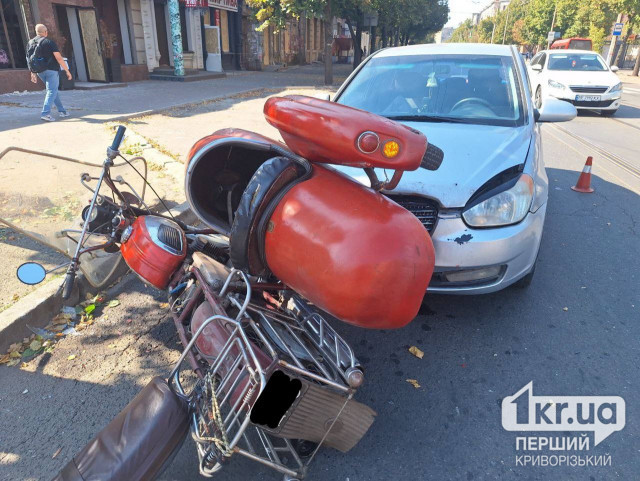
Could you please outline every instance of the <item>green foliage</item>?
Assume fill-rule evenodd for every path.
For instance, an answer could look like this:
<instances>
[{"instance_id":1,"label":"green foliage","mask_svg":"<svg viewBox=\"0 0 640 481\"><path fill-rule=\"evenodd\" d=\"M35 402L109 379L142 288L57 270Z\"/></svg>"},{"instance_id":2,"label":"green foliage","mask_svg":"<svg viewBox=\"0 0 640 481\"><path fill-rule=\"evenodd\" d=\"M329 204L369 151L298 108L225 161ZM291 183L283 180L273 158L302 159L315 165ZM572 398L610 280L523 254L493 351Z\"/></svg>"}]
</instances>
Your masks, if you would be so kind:
<instances>
[{"instance_id":1,"label":"green foliage","mask_svg":"<svg viewBox=\"0 0 640 481\"><path fill-rule=\"evenodd\" d=\"M618 12L627 13L633 17L640 16L640 0L582 0L578 3L574 0L513 0L506 9L474 26L468 19L455 30L450 42L490 42L493 33L493 43L501 43L510 44L547 46L547 35L551 28L555 9L556 15L553 30L559 32L563 38L574 37L587 37L592 39L594 50L599 50L609 32Z\"/></svg>"},{"instance_id":2,"label":"green foliage","mask_svg":"<svg viewBox=\"0 0 640 481\"><path fill-rule=\"evenodd\" d=\"M349 19L354 27L365 12L372 11L378 12L378 33L384 28L387 34L399 39L401 44L414 43L426 40L428 36L442 29L448 18L449 10L447 0L331 0L332 16ZM248 5L254 9L257 20L262 23L257 30L263 30L269 26L273 27L276 31L285 28L288 18L299 18L302 13L321 15L328 0L247 0Z\"/></svg>"}]
</instances>

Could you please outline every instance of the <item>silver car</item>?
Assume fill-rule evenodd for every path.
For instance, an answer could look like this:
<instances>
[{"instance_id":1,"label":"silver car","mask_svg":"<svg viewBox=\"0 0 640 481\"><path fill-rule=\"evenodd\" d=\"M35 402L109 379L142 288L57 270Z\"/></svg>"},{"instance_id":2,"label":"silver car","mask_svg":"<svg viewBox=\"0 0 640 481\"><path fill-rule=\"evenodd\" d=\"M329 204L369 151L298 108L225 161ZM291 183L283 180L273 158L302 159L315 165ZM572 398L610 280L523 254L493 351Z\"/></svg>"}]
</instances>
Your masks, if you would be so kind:
<instances>
[{"instance_id":1,"label":"silver car","mask_svg":"<svg viewBox=\"0 0 640 481\"><path fill-rule=\"evenodd\" d=\"M573 105L554 98L547 98L538 110L533 106L525 64L515 48L501 45L465 44L430 44L385 49L374 53L354 71L337 92L335 102L376 113L422 131L432 143L445 151L444 161L437 171L422 169L404 173L400 185L387 195L415 214L431 234L436 252L436 268L428 292L463 294L476 294L497 291L515 283L525 286L532 280L542 236L548 196L548 181L542 157L539 122L572 120L577 114ZM360 169L341 167L342 171L367 185L369 180ZM378 177L384 179L387 173L377 170Z\"/></svg>"}]
</instances>

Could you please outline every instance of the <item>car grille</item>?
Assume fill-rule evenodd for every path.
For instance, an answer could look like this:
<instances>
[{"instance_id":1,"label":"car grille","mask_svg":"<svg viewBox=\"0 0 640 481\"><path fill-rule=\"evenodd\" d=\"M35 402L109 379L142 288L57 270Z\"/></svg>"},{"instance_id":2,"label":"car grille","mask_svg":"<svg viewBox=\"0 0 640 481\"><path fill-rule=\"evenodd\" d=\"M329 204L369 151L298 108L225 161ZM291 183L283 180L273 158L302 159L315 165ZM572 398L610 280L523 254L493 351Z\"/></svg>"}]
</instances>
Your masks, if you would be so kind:
<instances>
[{"instance_id":1,"label":"car grille","mask_svg":"<svg viewBox=\"0 0 640 481\"><path fill-rule=\"evenodd\" d=\"M429 199L416 196L394 195L388 195L389 198L409 211L418 218L418 219L429 233L432 234L435 227L438 215L438 207L437 203Z\"/></svg>"},{"instance_id":2,"label":"car grille","mask_svg":"<svg viewBox=\"0 0 640 481\"><path fill-rule=\"evenodd\" d=\"M570 101L574 106L579 107L589 107L596 108L609 107L614 101L615 100L597 101L580 101L572 100Z\"/></svg>"},{"instance_id":3,"label":"car grille","mask_svg":"<svg viewBox=\"0 0 640 481\"><path fill-rule=\"evenodd\" d=\"M594 87L588 86L590 87L584 86L570 86L570 88L573 92L580 93L603 93L607 91L608 87L606 86L592 86Z\"/></svg>"}]
</instances>

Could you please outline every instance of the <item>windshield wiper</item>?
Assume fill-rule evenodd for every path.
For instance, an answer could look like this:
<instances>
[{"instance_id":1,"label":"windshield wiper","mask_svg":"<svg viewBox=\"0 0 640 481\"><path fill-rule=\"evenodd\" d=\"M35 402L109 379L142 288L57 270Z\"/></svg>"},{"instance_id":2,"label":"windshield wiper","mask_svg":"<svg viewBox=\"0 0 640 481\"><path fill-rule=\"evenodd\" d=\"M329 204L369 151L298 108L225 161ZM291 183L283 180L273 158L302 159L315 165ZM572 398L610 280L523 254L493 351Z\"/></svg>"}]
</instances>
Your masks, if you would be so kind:
<instances>
[{"instance_id":1,"label":"windshield wiper","mask_svg":"<svg viewBox=\"0 0 640 481\"><path fill-rule=\"evenodd\" d=\"M440 122L455 123L468 124L477 123L476 119L469 119L452 117L440 116L416 115L400 115L396 116L384 116L391 120L405 121L426 122Z\"/></svg>"}]
</instances>

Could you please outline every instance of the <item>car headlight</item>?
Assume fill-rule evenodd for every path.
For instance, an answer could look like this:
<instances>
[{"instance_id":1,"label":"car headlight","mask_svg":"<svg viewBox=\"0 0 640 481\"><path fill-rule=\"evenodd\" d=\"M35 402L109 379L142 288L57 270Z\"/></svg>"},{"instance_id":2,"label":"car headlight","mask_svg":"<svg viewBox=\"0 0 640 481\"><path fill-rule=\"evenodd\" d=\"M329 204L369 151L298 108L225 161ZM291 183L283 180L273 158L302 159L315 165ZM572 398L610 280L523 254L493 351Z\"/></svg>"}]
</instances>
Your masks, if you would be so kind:
<instances>
[{"instance_id":1,"label":"car headlight","mask_svg":"<svg viewBox=\"0 0 640 481\"><path fill-rule=\"evenodd\" d=\"M620 82L614 86L610 89L610 93L617 92L622 90L622 83Z\"/></svg>"},{"instance_id":2,"label":"car headlight","mask_svg":"<svg viewBox=\"0 0 640 481\"><path fill-rule=\"evenodd\" d=\"M549 79L548 82L549 87L557 89L563 89L565 88L564 84L558 82L551 79Z\"/></svg>"},{"instance_id":3,"label":"car headlight","mask_svg":"<svg viewBox=\"0 0 640 481\"><path fill-rule=\"evenodd\" d=\"M469 208L462 213L464 220L469 226L476 227L492 227L503 226L518 223L525 217L531 205L534 190L533 185L533 180L528 174L522 174L513 186L488 198Z\"/></svg>"}]
</instances>

